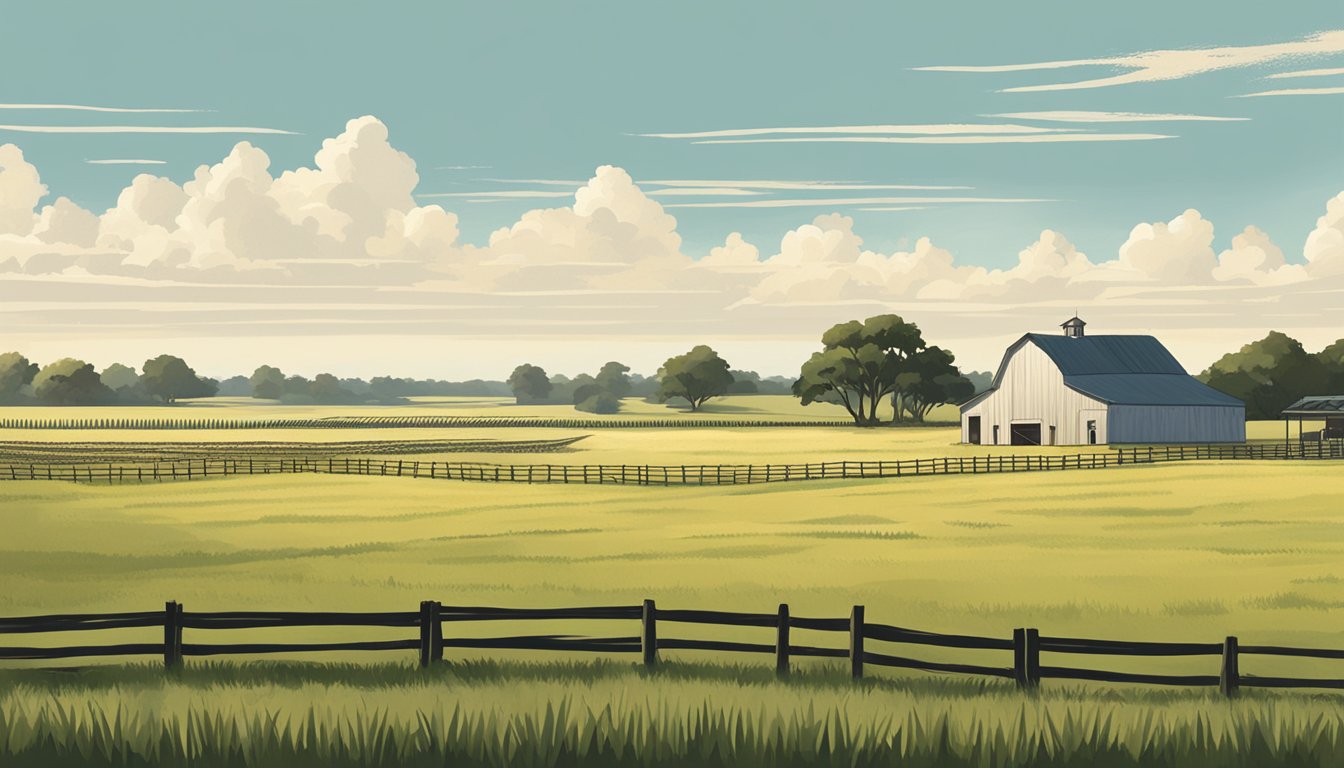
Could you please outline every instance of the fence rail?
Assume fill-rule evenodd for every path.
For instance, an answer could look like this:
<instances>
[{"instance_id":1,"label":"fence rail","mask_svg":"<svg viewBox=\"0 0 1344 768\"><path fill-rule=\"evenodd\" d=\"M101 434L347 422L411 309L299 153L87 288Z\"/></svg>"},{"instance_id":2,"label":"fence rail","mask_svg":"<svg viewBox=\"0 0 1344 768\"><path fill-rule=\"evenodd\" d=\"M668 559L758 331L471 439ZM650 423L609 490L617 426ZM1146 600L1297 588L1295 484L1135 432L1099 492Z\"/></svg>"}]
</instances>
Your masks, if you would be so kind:
<instances>
[{"instance_id":1,"label":"fence rail","mask_svg":"<svg viewBox=\"0 0 1344 768\"><path fill-rule=\"evenodd\" d=\"M736 465L618 465L506 464L396 460L377 460L367 457L327 458L187 458L169 461L140 461L55 464L0 462L0 480L54 480L80 482L144 482L225 476L300 473L403 477L488 482L662 486L733 485L832 479L860 479L1094 469L1181 461L1344 460L1344 443L1299 443L1136 447L1104 452L1044 455L1015 454L912 459L889 461L848 461L796 464Z\"/></svg>"},{"instance_id":2,"label":"fence rail","mask_svg":"<svg viewBox=\"0 0 1344 768\"><path fill-rule=\"evenodd\" d=\"M853 606L848 618L805 618L792 615L786 603L772 613L756 613L658 608L652 599L640 605L527 609L446 606L436 601L422 601L417 612L186 612L180 602L166 602L164 611L0 618L0 634L61 633L133 628L162 628L162 642L56 646L0 646L0 660L49 660L98 657L161 656L167 669L180 668L186 658L228 655L417 650L422 668L445 661L445 649L516 650L639 654L646 667L657 667L661 651L708 651L773 655L778 674L789 675L793 657L848 659L851 677L862 678L868 666L1011 679L1024 689L1036 688L1043 680L1054 679L1180 686L1218 686L1226 696L1235 696L1241 687L1344 689L1344 678L1305 678L1245 675L1240 662L1247 656L1307 657L1344 660L1344 650L1240 644L1235 636L1216 643L1144 642L1042 636L1036 628L1017 628L1010 637L987 637L929 632L866 621L864 606ZM285 628L297 627L381 627L419 629L417 638L315 642L184 642L184 629L203 634L214 630ZM1157 674L1041 664L1042 654L1127 657L1176 656L1220 657L1217 674ZM594 621L638 622L638 634L596 637L562 634L511 635L490 637L459 636L453 629L466 624L500 620L517 622ZM996 658L1000 663L963 663L912 658L889 652L892 645L974 649L1012 655ZM686 625L750 627L774 632L753 642L662 635L665 630L680 634ZM796 644L791 636L794 628L845 635L844 647Z\"/></svg>"},{"instance_id":3,"label":"fence rail","mask_svg":"<svg viewBox=\"0 0 1344 768\"><path fill-rule=\"evenodd\" d=\"M87 417L62 419L29 417L0 419L0 429L48 430L208 430L281 429L504 428L555 428L578 429L627 428L678 428L805 427L855 427L854 420L754 419L737 419L710 417L660 417L640 418L616 416L604 418L427 416L370 416L279 419L275 418L250 419L197 417ZM954 422L928 422L918 426L955 426Z\"/></svg>"}]
</instances>

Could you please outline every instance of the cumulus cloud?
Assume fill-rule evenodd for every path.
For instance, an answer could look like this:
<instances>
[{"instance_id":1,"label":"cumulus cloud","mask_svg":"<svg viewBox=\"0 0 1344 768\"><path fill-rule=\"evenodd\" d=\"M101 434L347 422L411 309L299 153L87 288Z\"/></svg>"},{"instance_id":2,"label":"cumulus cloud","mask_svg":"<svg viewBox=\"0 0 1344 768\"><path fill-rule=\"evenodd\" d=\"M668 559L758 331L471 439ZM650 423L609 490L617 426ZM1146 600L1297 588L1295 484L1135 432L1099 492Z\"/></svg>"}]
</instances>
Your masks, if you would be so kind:
<instances>
[{"instance_id":1,"label":"cumulus cloud","mask_svg":"<svg viewBox=\"0 0 1344 768\"><path fill-rule=\"evenodd\" d=\"M1133 228L1126 242L1120 247L1118 263L1121 268L1131 271L1140 277L1170 284L1199 284L1207 281L1216 263L1212 246L1214 232L1212 223L1204 219L1197 210L1190 209L1168 222L1141 223Z\"/></svg>"},{"instance_id":2,"label":"cumulus cloud","mask_svg":"<svg viewBox=\"0 0 1344 768\"><path fill-rule=\"evenodd\" d=\"M41 183L37 168L26 161L21 150L13 144L0 145L0 234L26 235L31 231L34 221L34 210L40 200L47 192L47 187Z\"/></svg>"},{"instance_id":3,"label":"cumulus cloud","mask_svg":"<svg viewBox=\"0 0 1344 768\"><path fill-rule=\"evenodd\" d=\"M439 205L416 205L416 163L393 145L386 125L364 116L321 145L308 166L277 173L265 150L243 141L218 162L200 166L185 183L149 174L138 174L104 213L86 210L66 197L51 198L36 169L13 144L0 146L0 301L48 302L69 313L62 326L57 309L28 314L0 309L5 327L96 327L117 336L172 327L178 334L499 334L665 334L670 332L813 336L818 326L871 312L896 311L935 319L944 332L983 333L985 312L1029 318L1082 304L1092 311L1165 311L1168 317L1227 316L1228 301L1256 309L1236 315L1245 324L1274 311L1326 312L1344 268L1344 192L1330 200L1299 255L1287 253L1265 231L1247 225L1215 256L1215 225L1192 208L1168 220L1139 224L1116 250L1097 258L1084 253L1062 232L1046 228L1029 244L1003 244L1016 261L994 270L967 262L927 237L914 237L914 246L884 253L867 247L850 216L829 212L783 233L777 244L759 246L734 231L704 255L686 252L674 215L620 167L602 166L575 187L568 205L530 210L479 244L461 242L459 216ZM92 306L177 304L153 317ZM716 181L685 181L709 189ZM753 190L775 182L749 182Z\"/></svg>"},{"instance_id":4,"label":"cumulus cloud","mask_svg":"<svg viewBox=\"0 0 1344 768\"><path fill-rule=\"evenodd\" d=\"M1318 219L1316 227L1309 235L1304 248L1308 272L1318 276L1330 276L1344 274L1344 191L1328 201L1326 213Z\"/></svg>"}]
</instances>

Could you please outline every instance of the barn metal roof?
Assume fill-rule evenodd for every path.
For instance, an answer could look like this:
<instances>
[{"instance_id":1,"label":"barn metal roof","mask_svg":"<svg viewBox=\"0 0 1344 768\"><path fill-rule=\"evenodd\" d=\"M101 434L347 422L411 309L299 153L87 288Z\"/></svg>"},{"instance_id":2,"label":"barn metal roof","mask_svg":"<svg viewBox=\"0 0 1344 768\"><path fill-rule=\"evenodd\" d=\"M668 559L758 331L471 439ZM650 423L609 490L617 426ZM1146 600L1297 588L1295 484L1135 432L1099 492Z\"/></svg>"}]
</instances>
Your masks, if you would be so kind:
<instances>
[{"instance_id":1,"label":"barn metal roof","mask_svg":"<svg viewBox=\"0 0 1344 768\"><path fill-rule=\"evenodd\" d=\"M1028 338L1046 353L1066 376L1104 374L1173 374L1186 375L1186 371L1164 346L1155 337L1136 335L1110 335L1075 337L1039 334L1026 334Z\"/></svg>"},{"instance_id":2,"label":"barn metal roof","mask_svg":"<svg viewBox=\"0 0 1344 768\"><path fill-rule=\"evenodd\" d=\"M1315 416L1320 415L1344 415L1344 395L1336 395L1332 396L1315 396L1305 397L1292 404L1283 410L1281 416L1301 415Z\"/></svg>"},{"instance_id":3,"label":"barn metal roof","mask_svg":"<svg viewBox=\"0 0 1344 768\"><path fill-rule=\"evenodd\" d=\"M1064 376L1065 386L1108 404L1245 407L1242 401L1212 388L1191 377L1157 338L1140 335L1111 335L1072 337L1031 333L1024 336L1007 350L991 387L961 406L963 411L977 404L999 387L1004 370L1013 353L1027 342L1034 343L1054 362Z\"/></svg>"},{"instance_id":4,"label":"barn metal roof","mask_svg":"<svg viewBox=\"0 0 1344 768\"><path fill-rule=\"evenodd\" d=\"M1127 405L1227 406L1245 407L1242 401L1212 388L1185 374L1095 374L1064 376L1065 385L1073 389L1110 404Z\"/></svg>"}]
</instances>

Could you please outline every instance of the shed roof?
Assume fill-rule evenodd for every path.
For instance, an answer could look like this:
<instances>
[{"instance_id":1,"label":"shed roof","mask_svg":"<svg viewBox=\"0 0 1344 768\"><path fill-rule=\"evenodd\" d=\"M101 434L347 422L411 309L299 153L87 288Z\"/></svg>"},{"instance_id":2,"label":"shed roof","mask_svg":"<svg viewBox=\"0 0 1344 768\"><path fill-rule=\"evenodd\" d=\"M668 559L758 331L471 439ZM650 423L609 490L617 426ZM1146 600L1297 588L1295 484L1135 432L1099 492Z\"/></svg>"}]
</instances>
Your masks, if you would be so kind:
<instances>
[{"instance_id":1,"label":"shed roof","mask_svg":"<svg viewBox=\"0 0 1344 768\"><path fill-rule=\"evenodd\" d=\"M1344 415L1344 395L1334 395L1330 396L1312 396L1302 398L1289 406L1282 411L1281 415L1285 416L1302 415L1312 416L1325 415Z\"/></svg>"}]
</instances>

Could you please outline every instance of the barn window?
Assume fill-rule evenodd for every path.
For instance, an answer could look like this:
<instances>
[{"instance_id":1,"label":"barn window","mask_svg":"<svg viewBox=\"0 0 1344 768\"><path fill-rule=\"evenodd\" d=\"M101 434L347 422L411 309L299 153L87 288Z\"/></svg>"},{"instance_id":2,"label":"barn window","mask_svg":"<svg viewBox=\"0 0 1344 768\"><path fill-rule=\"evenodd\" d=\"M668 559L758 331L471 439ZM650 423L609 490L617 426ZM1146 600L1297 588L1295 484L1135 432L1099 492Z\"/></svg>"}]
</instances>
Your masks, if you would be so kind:
<instances>
[{"instance_id":1,"label":"barn window","mask_svg":"<svg viewBox=\"0 0 1344 768\"><path fill-rule=\"evenodd\" d=\"M993 427L993 445L1000 445L999 433L1000 435L1000 426L996 424Z\"/></svg>"}]
</instances>

